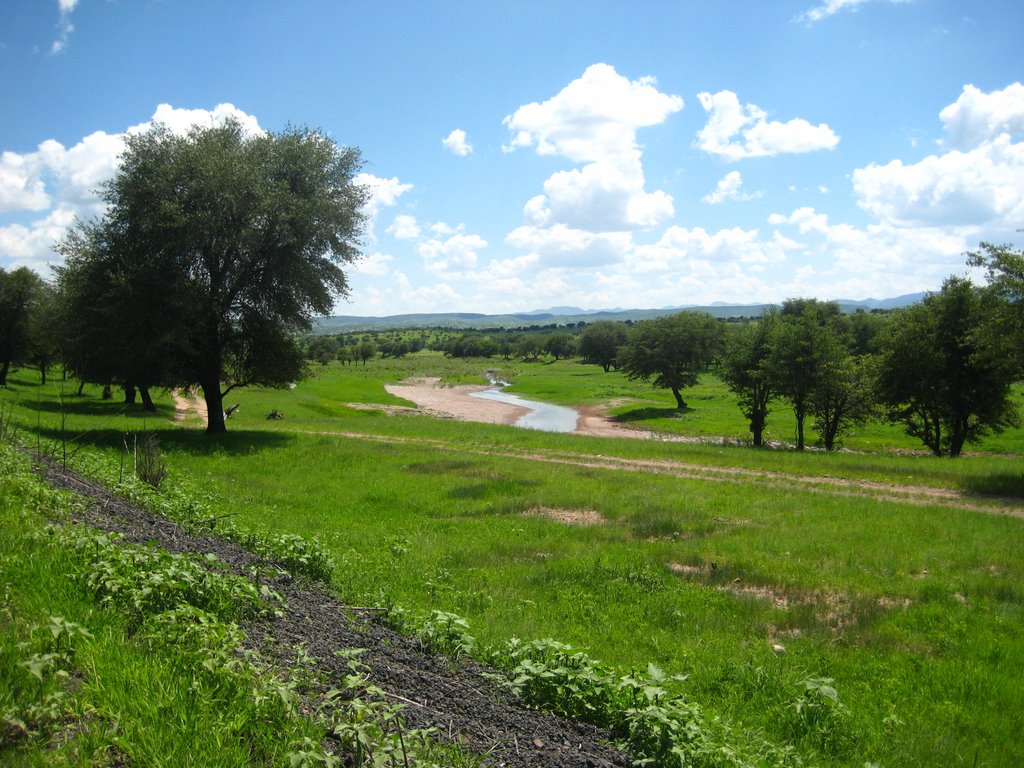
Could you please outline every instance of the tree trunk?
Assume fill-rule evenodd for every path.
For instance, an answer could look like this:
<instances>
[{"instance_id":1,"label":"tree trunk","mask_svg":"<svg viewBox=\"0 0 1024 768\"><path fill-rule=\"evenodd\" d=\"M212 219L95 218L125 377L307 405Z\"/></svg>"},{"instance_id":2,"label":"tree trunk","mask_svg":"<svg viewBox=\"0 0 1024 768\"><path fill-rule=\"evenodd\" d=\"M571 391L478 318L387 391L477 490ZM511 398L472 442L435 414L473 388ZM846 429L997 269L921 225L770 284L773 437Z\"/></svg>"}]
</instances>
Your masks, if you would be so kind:
<instances>
[{"instance_id":1,"label":"tree trunk","mask_svg":"<svg viewBox=\"0 0 1024 768\"><path fill-rule=\"evenodd\" d=\"M0 386L6 386L8 374L10 369L10 360L4 360L2 366L0 366Z\"/></svg>"},{"instance_id":2,"label":"tree trunk","mask_svg":"<svg viewBox=\"0 0 1024 768\"><path fill-rule=\"evenodd\" d=\"M949 453L950 457L958 457L966 440L967 430L967 418L954 417L953 422L950 427L950 440Z\"/></svg>"},{"instance_id":3,"label":"tree trunk","mask_svg":"<svg viewBox=\"0 0 1024 768\"><path fill-rule=\"evenodd\" d=\"M208 381L201 383L208 414L207 434L227 433L223 409L223 402L219 380L214 382Z\"/></svg>"},{"instance_id":4,"label":"tree trunk","mask_svg":"<svg viewBox=\"0 0 1024 768\"><path fill-rule=\"evenodd\" d=\"M796 450L803 451L805 447L804 432L804 425L806 413L803 402L798 402L793 404L796 418L797 432L797 441Z\"/></svg>"},{"instance_id":5,"label":"tree trunk","mask_svg":"<svg viewBox=\"0 0 1024 768\"><path fill-rule=\"evenodd\" d=\"M756 447L763 447L763 432L766 419L765 415L762 411L758 410L751 415L750 428L753 438L753 445Z\"/></svg>"},{"instance_id":6,"label":"tree trunk","mask_svg":"<svg viewBox=\"0 0 1024 768\"><path fill-rule=\"evenodd\" d=\"M682 410L687 409L688 406L682 397L680 391L678 387L671 387L671 390L674 396L677 403L677 409Z\"/></svg>"},{"instance_id":7,"label":"tree trunk","mask_svg":"<svg viewBox=\"0 0 1024 768\"><path fill-rule=\"evenodd\" d=\"M143 409L148 412L156 412L156 407L153 401L148 387L140 385L138 389L142 401Z\"/></svg>"},{"instance_id":8,"label":"tree trunk","mask_svg":"<svg viewBox=\"0 0 1024 768\"><path fill-rule=\"evenodd\" d=\"M78 388L77 395L80 396L83 394L86 383L84 379L80 379Z\"/></svg>"},{"instance_id":9,"label":"tree trunk","mask_svg":"<svg viewBox=\"0 0 1024 768\"><path fill-rule=\"evenodd\" d=\"M130 384L126 384L124 387L124 403L127 405L134 405L136 401L136 389L134 385Z\"/></svg>"},{"instance_id":10,"label":"tree trunk","mask_svg":"<svg viewBox=\"0 0 1024 768\"><path fill-rule=\"evenodd\" d=\"M41 379L41 384L45 386L47 382L47 365L40 365Z\"/></svg>"}]
</instances>

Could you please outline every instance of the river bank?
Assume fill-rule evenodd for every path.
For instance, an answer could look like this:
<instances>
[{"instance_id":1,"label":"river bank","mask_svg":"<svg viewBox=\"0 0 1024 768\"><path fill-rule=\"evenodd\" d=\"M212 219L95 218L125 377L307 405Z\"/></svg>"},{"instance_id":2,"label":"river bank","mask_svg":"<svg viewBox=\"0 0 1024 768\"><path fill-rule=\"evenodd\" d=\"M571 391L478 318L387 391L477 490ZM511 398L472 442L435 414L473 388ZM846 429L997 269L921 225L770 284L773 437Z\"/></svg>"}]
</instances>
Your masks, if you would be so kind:
<instances>
[{"instance_id":1,"label":"river bank","mask_svg":"<svg viewBox=\"0 0 1024 768\"><path fill-rule=\"evenodd\" d=\"M508 402L473 396L494 389L485 385L448 385L433 376L405 380L398 384L388 384L385 388L388 393L414 403L418 409L439 417L478 422L512 425L531 412L530 408ZM618 423L606 416L600 407L577 408L579 415L572 433L596 436L643 438L651 439L654 433L644 430L636 430Z\"/></svg>"}]
</instances>

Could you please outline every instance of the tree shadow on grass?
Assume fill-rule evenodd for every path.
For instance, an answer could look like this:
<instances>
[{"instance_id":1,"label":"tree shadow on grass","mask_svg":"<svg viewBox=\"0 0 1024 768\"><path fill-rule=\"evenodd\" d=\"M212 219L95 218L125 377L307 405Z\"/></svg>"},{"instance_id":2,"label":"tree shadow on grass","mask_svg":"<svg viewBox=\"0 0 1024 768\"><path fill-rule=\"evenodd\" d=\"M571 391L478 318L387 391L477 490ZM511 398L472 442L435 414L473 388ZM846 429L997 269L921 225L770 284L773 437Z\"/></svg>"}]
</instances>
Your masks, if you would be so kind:
<instances>
[{"instance_id":1,"label":"tree shadow on grass","mask_svg":"<svg viewBox=\"0 0 1024 768\"><path fill-rule=\"evenodd\" d=\"M1024 498L1024 472L1019 473L1003 472L996 472L988 475L962 479L962 486L967 492L980 494L1016 498Z\"/></svg>"},{"instance_id":2,"label":"tree shadow on grass","mask_svg":"<svg viewBox=\"0 0 1024 768\"><path fill-rule=\"evenodd\" d=\"M614 421L624 422L626 423L631 422L651 420L677 418L678 416L694 411L690 408L678 409L673 406L668 406L664 407L645 407L633 409L619 414L614 417Z\"/></svg>"},{"instance_id":3,"label":"tree shadow on grass","mask_svg":"<svg viewBox=\"0 0 1024 768\"><path fill-rule=\"evenodd\" d=\"M167 453L185 453L197 456L212 455L216 453L246 454L283 447L294 438L291 434L275 431L243 430L210 436L203 431L178 427L164 426L142 430L101 429L76 432L70 430L62 431L58 428L27 428L26 431L57 444L67 444L70 453L84 446L92 446L108 449L123 449L126 436L144 431L157 437L161 450Z\"/></svg>"},{"instance_id":4,"label":"tree shadow on grass","mask_svg":"<svg viewBox=\"0 0 1024 768\"><path fill-rule=\"evenodd\" d=\"M95 416L126 417L132 419L156 419L171 420L176 413L173 404L157 403L155 411L144 411L140 404L129 405L120 400L100 400L86 396L79 397L73 396L66 396L62 401L22 399L19 403L20 407L43 414L86 416Z\"/></svg>"}]
</instances>

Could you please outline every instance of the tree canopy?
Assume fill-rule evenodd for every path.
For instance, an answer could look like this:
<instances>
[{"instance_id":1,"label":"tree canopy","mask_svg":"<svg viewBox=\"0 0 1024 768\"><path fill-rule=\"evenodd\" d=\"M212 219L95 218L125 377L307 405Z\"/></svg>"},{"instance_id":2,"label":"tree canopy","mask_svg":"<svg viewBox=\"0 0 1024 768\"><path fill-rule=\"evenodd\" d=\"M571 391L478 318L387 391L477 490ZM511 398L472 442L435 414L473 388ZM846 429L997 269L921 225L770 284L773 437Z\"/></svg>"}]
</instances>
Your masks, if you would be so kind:
<instances>
[{"instance_id":1,"label":"tree canopy","mask_svg":"<svg viewBox=\"0 0 1024 768\"><path fill-rule=\"evenodd\" d=\"M717 320L707 312L685 311L677 314L641 321L634 326L619 356L619 367L632 379L653 380L654 386L671 389L680 410L688 407L680 390L697 384L700 374L708 369L720 348L722 340L722 329Z\"/></svg>"},{"instance_id":2,"label":"tree canopy","mask_svg":"<svg viewBox=\"0 0 1024 768\"><path fill-rule=\"evenodd\" d=\"M777 321L773 326L769 342L770 352L766 364L772 390L792 403L796 424L796 448L801 451L805 446L805 420L811 406L813 394L832 373L839 368L838 361L847 354L836 325L840 314L838 304L810 299L789 299L784 302Z\"/></svg>"},{"instance_id":3,"label":"tree canopy","mask_svg":"<svg viewBox=\"0 0 1024 768\"><path fill-rule=\"evenodd\" d=\"M47 286L35 272L26 267L21 267L8 272L0 267L0 386L6 386L8 374L13 363L33 357L33 317L38 305L43 299Z\"/></svg>"},{"instance_id":4,"label":"tree canopy","mask_svg":"<svg viewBox=\"0 0 1024 768\"><path fill-rule=\"evenodd\" d=\"M598 321L586 327L580 336L579 343L579 352L583 358L590 362L601 365L605 372L609 372L610 368L617 365L617 359L620 349L626 342L628 337L626 327L623 323L610 321Z\"/></svg>"},{"instance_id":5,"label":"tree canopy","mask_svg":"<svg viewBox=\"0 0 1024 768\"><path fill-rule=\"evenodd\" d=\"M161 124L144 133L129 137L119 170L102 191L108 210L99 222L81 223L59 244L67 262L59 272L59 283L68 301L97 307L83 330L81 370L88 375L100 373L122 381L174 387L201 387L209 410L208 432L224 432L223 397L234 387L249 385L283 386L301 376L304 362L296 334L309 328L312 315L327 314L348 288L341 265L356 259L364 219L361 210L367 192L352 181L361 163L358 150L339 147L322 133L292 127L280 133L246 135L241 124L231 119L180 136Z\"/></svg>"},{"instance_id":6,"label":"tree canopy","mask_svg":"<svg viewBox=\"0 0 1024 768\"><path fill-rule=\"evenodd\" d=\"M903 423L908 434L918 438L936 455L959 456L964 444L1015 423L1017 416L1009 396L1016 366L1007 351L1013 340L991 323L998 309L991 294L962 278L953 277L946 280L941 291L927 296L923 302L898 311L883 337L879 390L890 420Z\"/></svg>"}]
</instances>

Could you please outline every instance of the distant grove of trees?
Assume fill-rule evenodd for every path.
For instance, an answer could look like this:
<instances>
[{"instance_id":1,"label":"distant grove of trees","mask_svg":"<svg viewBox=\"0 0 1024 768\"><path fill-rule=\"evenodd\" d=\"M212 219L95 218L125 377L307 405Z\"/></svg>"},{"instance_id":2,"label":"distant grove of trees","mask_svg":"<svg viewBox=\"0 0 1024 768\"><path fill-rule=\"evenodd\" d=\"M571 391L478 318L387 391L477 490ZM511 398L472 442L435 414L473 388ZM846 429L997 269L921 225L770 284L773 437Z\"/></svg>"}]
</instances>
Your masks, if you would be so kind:
<instances>
[{"instance_id":1,"label":"distant grove of trees","mask_svg":"<svg viewBox=\"0 0 1024 768\"><path fill-rule=\"evenodd\" d=\"M527 361L573 357L670 390L680 410L688 407L682 393L704 373L715 372L735 395L756 447L762 445L772 405L784 401L793 411L796 449L806 448L808 428L826 450L834 450L851 428L877 418L897 423L937 455L959 456L965 444L1019 422L1010 395L1012 384L1024 377L1024 251L983 243L978 252L968 254L969 264L985 268L989 284L982 288L961 277L948 278L940 291L928 295L921 303L897 311L841 313L838 304L796 297L766 311L759 319L742 323L724 322L704 313L688 311L635 323L604 321L528 329L457 332L441 329L347 334L310 340L308 357L326 362L320 354L326 344L344 362L367 361L366 352L397 357L426 348L454 357L497 357Z\"/></svg>"}]
</instances>

